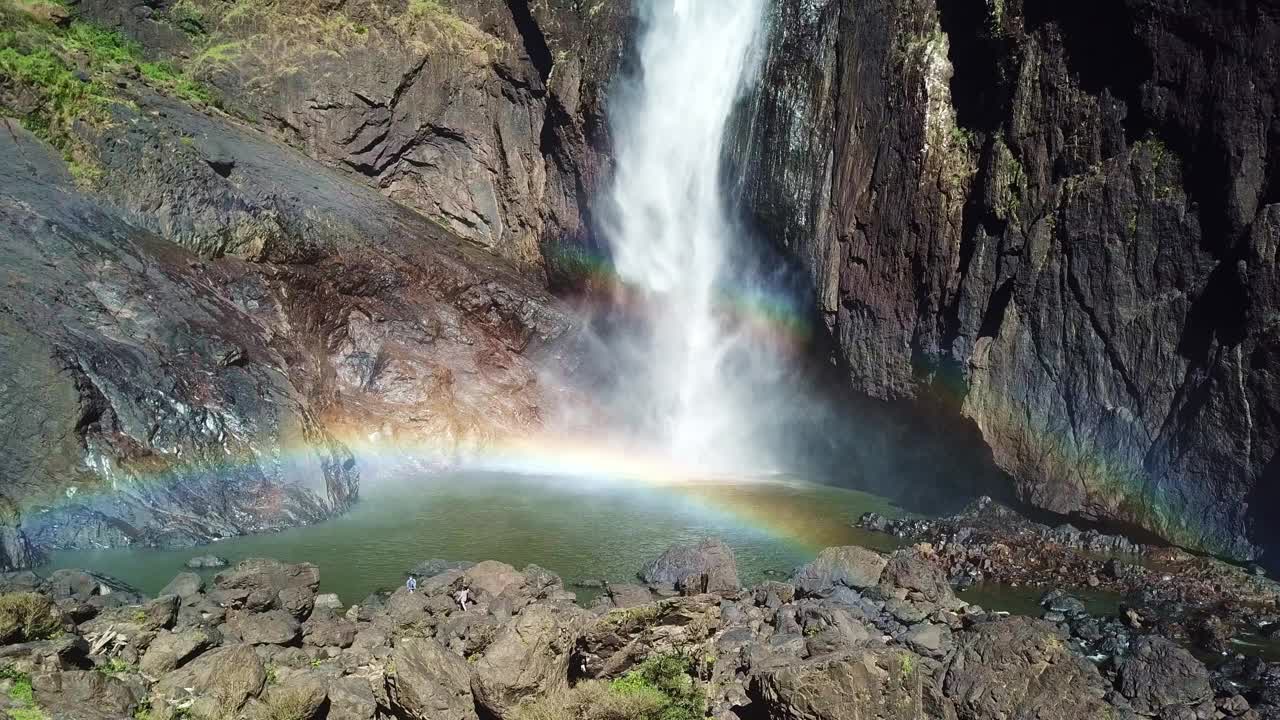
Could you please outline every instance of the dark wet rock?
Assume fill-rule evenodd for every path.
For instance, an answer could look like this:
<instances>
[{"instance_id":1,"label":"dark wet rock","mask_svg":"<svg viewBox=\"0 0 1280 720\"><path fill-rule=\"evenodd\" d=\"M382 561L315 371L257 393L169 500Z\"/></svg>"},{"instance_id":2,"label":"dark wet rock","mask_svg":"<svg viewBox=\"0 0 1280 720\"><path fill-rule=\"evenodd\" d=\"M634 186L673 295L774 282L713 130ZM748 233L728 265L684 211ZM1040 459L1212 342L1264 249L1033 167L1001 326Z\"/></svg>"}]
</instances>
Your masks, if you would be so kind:
<instances>
[{"instance_id":1,"label":"dark wet rock","mask_svg":"<svg viewBox=\"0 0 1280 720\"><path fill-rule=\"evenodd\" d=\"M216 634L208 630L200 628L173 632L160 633L153 638L139 663L139 670L152 677L157 678L178 668L206 649L216 644L220 639Z\"/></svg>"},{"instance_id":2,"label":"dark wet rock","mask_svg":"<svg viewBox=\"0 0 1280 720\"><path fill-rule=\"evenodd\" d=\"M1077 617L1087 615L1087 609L1082 601L1060 590L1052 590L1040 600L1041 606L1052 612L1058 613L1065 617Z\"/></svg>"},{"instance_id":3,"label":"dark wet rock","mask_svg":"<svg viewBox=\"0 0 1280 720\"><path fill-rule=\"evenodd\" d=\"M214 555L203 555L188 559L185 564L187 568L198 569L213 569L226 567L229 563L225 558Z\"/></svg>"},{"instance_id":4,"label":"dark wet rock","mask_svg":"<svg viewBox=\"0 0 1280 720\"><path fill-rule=\"evenodd\" d=\"M114 720L124 717L131 717L143 696L143 691L139 684L128 682L93 670L64 670L55 672L34 674L31 679L34 698L46 715L56 720Z\"/></svg>"},{"instance_id":5,"label":"dark wet rock","mask_svg":"<svg viewBox=\"0 0 1280 720\"><path fill-rule=\"evenodd\" d=\"M1109 710L1103 699L1108 688L1093 665L1069 649L1066 639L1050 624L1026 618L1011 618L1005 620L979 623L969 630L956 636L956 650L946 663L943 684L944 693L955 703L956 713L961 720L983 720L994 717L1031 717L1066 720L1085 717L1105 717Z\"/></svg>"},{"instance_id":6,"label":"dark wet rock","mask_svg":"<svg viewBox=\"0 0 1280 720\"><path fill-rule=\"evenodd\" d=\"M251 645L269 644L274 645L287 645L297 640L301 632L301 627L295 618L286 611L277 609L263 612L245 612L235 613L228 616L226 626L229 631L240 638L242 642Z\"/></svg>"},{"instance_id":7,"label":"dark wet rock","mask_svg":"<svg viewBox=\"0 0 1280 720\"><path fill-rule=\"evenodd\" d=\"M792 583L803 593L815 594L830 590L837 585L859 590L876 586L887 563L885 557L873 551L857 546L825 548L815 560L800 568L792 579Z\"/></svg>"},{"instance_id":8,"label":"dark wet rock","mask_svg":"<svg viewBox=\"0 0 1280 720\"><path fill-rule=\"evenodd\" d=\"M675 586L687 594L699 594L704 592L735 593L739 588L736 560L732 550L719 539L708 538L691 545L673 545L665 550L663 554L645 566L638 574L641 580L650 584Z\"/></svg>"},{"instance_id":9,"label":"dark wet rock","mask_svg":"<svg viewBox=\"0 0 1280 720\"><path fill-rule=\"evenodd\" d=\"M175 595L181 598L186 598L201 593L204 589L204 581L198 574L185 572L177 575L160 591L159 595Z\"/></svg>"},{"instance_id":10,"label":"dark wet rock","mask_svg":"<svg viewBox=\"0 0 1280 720\"><path fill-rule=\"evenodd\" d=\"M1147 714L1165 713L1175 708L1191 707L1212 699L1213 694L1209 682L1209 674L1205 666L1184 649L1168 639L1156 636L1145 636L1134 642L1131 654L1119 663L1117 670L1119 692L1132 704L1136 711Z\"/></svg>"},{"instance_id":11,"label":"dark wet rock","mask_svg":"<svg viewBox=\"0 0 1280 720\"><path fill-rule=\"evenodd\" d=\"M388 677L389 697L394 710L416 720L476 720L477 717L467 662L434 640L421 638L404 638L398 641L391 658L395 672Z\"/></svg>"},{"instance_id":12,"label":"dark wet rock","mask_svg":"<svg viewBox=\"0 0 1280 720\"><path fill-rule=\"evenodd\" d=\"M923 717L951 717L950 708L941 693L933 671L925 660L903 650L867 649L848 654L822 657L788 664L753 675L750 688L751 695L764 705L768 716L793 720L843 720L856 712L862 717L890 720L907 720Z\"/></svg>"}]
</instances>

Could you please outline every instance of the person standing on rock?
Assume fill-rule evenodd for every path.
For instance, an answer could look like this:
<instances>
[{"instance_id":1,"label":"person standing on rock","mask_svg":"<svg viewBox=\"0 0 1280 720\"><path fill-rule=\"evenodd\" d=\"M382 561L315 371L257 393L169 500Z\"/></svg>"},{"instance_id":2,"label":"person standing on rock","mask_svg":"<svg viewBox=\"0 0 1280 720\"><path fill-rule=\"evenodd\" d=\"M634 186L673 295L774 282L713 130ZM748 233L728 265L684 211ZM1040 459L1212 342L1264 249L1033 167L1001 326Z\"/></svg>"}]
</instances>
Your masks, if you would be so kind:
<instances>
[{"instance_id":1,"label":"person standing on rock","mask_svg":"<svg viewBox=\"0 0 1280 720\"><path fill-rule=\"evenodd\" d=\"M406 586L410 594L415 593L417 588L417 582L414 576L410 575L406 583Z\"/></svg>"},{"instance_id":2,"label":"person standing on rock","mask_svg":"<svg viewBox=\"0 0 1280 720\"><path fill-rule=\"evenodd\" d=\"M469 595L469 588L464 587L457 591L454 596L459 605L461 610L465 612L466 608L466 603L470 600Z\"/></svg>"}]
</instances>

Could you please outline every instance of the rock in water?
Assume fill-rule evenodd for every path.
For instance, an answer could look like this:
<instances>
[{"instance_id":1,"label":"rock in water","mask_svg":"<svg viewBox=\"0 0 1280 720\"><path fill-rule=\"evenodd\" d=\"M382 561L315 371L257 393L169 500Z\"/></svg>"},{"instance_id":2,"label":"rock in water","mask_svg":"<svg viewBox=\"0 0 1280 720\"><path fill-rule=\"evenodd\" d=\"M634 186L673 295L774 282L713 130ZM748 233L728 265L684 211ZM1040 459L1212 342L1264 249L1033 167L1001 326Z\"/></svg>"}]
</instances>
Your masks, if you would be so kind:
<instances>
[{"instance_id":1,"label":"rock in water","mask_svg":"<svg viewBox=\"0 0 1280 720\"><path fill-rule=\"evenodd\" d=\"M212 569L225 567L229 564L226 559L216 555L208 554L194 557L186 561L185 566L192 569Z\"/></svg>"},{"instance_id":2,"label":"rock in water","mask_svg":"<svg viewBox=\"0 0 1280 720\"><path fill-rule=\"evenodd\" d=\"M695 545L673 545L639 572L639 577L647 583L661 585L672 585L688 593L735 593L740 587L737 573L736 562L732 549L718 539L708 537Z\"/></svg>"},{"instance_id":3,"label":"rock in water","mask_svg":"<svg viewBox=\"0 0 1280 720\"><path fill-rule=\"evenodd\" d=\"M791 581L803 593L816 594L828 591L838 585L860 590L877 585L888 560L879 553L857 546L842 546L823 549L816 559L799 569Z\"/></svg>"}]
</instances>

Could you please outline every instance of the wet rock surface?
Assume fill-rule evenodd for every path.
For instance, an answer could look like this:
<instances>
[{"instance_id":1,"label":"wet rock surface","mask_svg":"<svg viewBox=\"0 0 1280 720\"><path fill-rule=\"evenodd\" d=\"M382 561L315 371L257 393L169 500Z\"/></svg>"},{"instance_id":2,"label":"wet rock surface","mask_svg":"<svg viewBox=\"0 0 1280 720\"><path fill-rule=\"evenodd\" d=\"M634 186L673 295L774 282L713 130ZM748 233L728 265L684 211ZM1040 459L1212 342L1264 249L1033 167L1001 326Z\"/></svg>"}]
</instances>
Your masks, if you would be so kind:
<instances>
[{"instance_id":1,"label":"wet rock surface","mask_svg":"<svg viewBox=\"0 0 1280 720\"><path fill-rule=\"evenodd\" d=\"M1104 592L1122 599L1122 614L1130 627L1172 637L1212 653L1229 652L1239 639L1264 635L1280 616L1280 584L1251 570L1166 547L1147 545L1093 530L1081 531L1067 525L1052 527L1035 522L988 498L982 498L955 516L937 519L890 520L871 514L859 520L862 527L918 542L926 551L917 554L959 588L985 583L1014 587L1026 586L1058 591L1045 597L1045 610L1055 622L1070 622L1083 614L1083 605L1069 594L1074 590L1089 593ZM1083 631L1092 647L1123 642L1120 637L1103 637L1097 627Z\"/></svg>"},{"instance_id":2,"label":"wet rock surface","mask_svg":"<svg viewBox=\"0 0 1280 720\"><path fill-rule=\"evenodd\" d=\"M419 592L376 596L339 614L319 607L300 620L301 632L248 638L244 627L297 624L290 612L237 595L216 602L217 586L182 598L171 629L149 630L145 619L156 602L101 611L95 618L67 621L68 639L0 646L0 659L15 676L30 674L37 702L56 717L123 717L145 702L160 716L255 718L271 707L304 707L319 718L523 718L524 708L589 680L620 678L652 658L677 658L714 717L834 720L841 718L996 720L1000 718L1157 717L1273 717L1280 712L1280 663L1241 656L1208 667L1175 641L1122 619L1093 617L1079 600L1062 591L1045 594L1045 619L1000 616L953 598L925 566L926 550L912 547L881 558L882 574L859 590L842 584L833 592L805 595L791 583L772 581L753 588L674 596L621 607L580 608L556 576L532 565L520 571L498 562L478 563L471 579L457 568L423 580ZM238 584L278 591L297 579L316 580L314 567L253 559L223 573ZM460 609L450 594L465 584L473 590L476 604ZM1123 640L1100 652L1098 643L1123 635ZM828 556L850 556L850 548L835 548ZM52 585L37 578L35 589L46 592Z\"/></svg>"}]
</instances>

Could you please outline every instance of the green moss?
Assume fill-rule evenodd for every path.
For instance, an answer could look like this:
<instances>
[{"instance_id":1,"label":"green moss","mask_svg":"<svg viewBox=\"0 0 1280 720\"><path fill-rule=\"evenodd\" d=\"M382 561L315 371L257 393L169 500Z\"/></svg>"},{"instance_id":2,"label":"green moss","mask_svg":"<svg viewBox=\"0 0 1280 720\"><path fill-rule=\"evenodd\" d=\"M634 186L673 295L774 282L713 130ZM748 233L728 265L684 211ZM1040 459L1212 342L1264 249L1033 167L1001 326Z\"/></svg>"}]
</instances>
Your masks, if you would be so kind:
<instances>
[{"instance_id":1,"label":"green moss","mask_svg":"<svg viewBox=\"0 0 1280 720\"><path fill-rule=\"evenodd\" d=\"M115 676L129 673L134 670L132 665L120 658L116 657L110 659L105 663L96 668L99 673L109 676Z\"/></svg>"},{"instance_id":2,"label":"green moss","mask_svg":"<svg viewBox=\"0 0 1280 720\"><path fill-rule=\"evenodd\" d=\"M914 656L909 653L904 652L900 658L900 671L904 677L909 677L914 673L916 668Z\"/></svg>"},{"instance_id":3,"label":"green moss","mask_svg":"<svg viewBox=\"0 0 1280 720\"><path fill-rule=\"evenodd\" d=\"M151 86L173 96L184 100L192 104L219 105L218 99L211 89L165 62L144 62L138 65L141 74Z\"/></svg>"},{"instance_id":4,"label":"green moss","mask_svg":"<svg viewBox=\"0 0 1280 720\"><path fill-rule=\"evenodd\" d=\"M117 33L79 20L64 26L54 21L52 13L33 11L53 5L49 0L0 0L0 76L10 79L12 105L0 105L0 115L18 118L24 126L63 152L73 176L80 182L92 183L101 176L92 152L75 136L75 124L102 125L109 121L108 107L121 101L114 86L117 76L137 68L154 88L192 102L211 103L212 94L189 78L157 63L143 63L141 47Z\"/></svg>"},{"instance_id":5,"label":"green moss","mask_svg":"<svg viewBox=\"0 0 1280 720\"><path fill-rule=\"evenodd\" d=\"M19 672L11 665L0 666L0 678L8 679L14 682L8 693L9 697L18 707L11 708L7 711L9 717L15 720L47 720L46 714L35 704L32 685L29 675Z\"/></svg>"}]
</instances>

